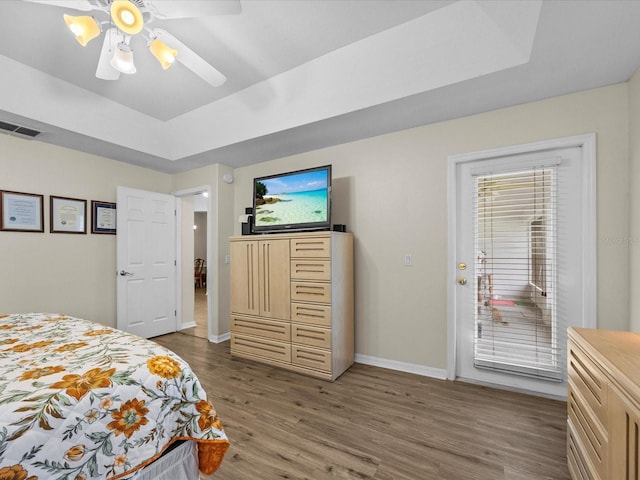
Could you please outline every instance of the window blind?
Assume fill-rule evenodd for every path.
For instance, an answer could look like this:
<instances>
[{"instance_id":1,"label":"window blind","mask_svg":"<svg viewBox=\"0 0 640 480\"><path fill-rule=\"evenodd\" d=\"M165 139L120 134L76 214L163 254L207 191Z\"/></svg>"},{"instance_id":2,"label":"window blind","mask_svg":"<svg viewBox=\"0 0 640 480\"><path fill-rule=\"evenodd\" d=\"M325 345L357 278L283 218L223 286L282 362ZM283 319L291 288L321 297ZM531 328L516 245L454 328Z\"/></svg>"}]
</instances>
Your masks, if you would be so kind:
<instances>
[{"instance_id":1,"label":"window blind","mask_svg":"<svg viewBox=\"0 0 640 480\"><path fill-rule=\"evenodd\" d=\"M559 321L556 286L557 264L557 167L547 166L498 175L486 174L474 176L474 205L475 293L474 365L479 367L562 382L565 358L562 333L566 328Z\"/></svg>"}]
</instances>

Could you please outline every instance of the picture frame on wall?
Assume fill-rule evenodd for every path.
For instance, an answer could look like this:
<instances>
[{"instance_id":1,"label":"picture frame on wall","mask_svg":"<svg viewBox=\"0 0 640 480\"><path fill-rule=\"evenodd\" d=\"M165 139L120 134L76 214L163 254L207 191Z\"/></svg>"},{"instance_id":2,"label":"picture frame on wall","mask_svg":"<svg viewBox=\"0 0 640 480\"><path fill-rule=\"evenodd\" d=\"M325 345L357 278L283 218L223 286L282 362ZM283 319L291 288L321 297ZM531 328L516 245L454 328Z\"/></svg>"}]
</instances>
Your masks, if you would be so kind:
<instances>
[{"instance_id":1,"label":"picture frame on wall","mask_svg":"<svg viewBox=\"0 0 640 480\"><path fill-rule=\"evenodd\" d=\"M63 233L86 234L86 207L87 201L82 199L71 198L55 196L50 196L50 233Z\"/></svg>"},{"instance_id":2,"label":"picture frame on wall","mask_svg":"<svg viewBox=\"0 0 640 480\"><path fill-rule=\"evenodd\" d=\"M92 220L92 227L91 232L94 234L109 234L116 235L116 203L110 202L106 202L91 200Z\"/></svg>"},{"instance_id":3,"label":"picture frame on wall","mask_svg":"<svg viewBox=\"0 0 640 480\"><path fill-rule=\"evenodd\" d=\"M44 195L9 191L0 191L0 230L4 231L25 232L36 232L40 233L44 232L44 215L43 211Z\"/></svg>"}]
</instances>

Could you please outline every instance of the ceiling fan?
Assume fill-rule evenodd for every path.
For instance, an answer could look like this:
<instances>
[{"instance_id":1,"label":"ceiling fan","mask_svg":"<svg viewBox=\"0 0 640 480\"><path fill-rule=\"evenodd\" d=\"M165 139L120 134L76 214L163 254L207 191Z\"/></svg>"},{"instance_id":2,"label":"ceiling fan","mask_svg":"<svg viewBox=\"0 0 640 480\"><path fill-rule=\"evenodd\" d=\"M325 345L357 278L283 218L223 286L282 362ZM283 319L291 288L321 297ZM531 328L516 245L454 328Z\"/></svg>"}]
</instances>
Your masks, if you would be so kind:
<instances>
[{"instance_id":1,"label":"ceiling fan","mask_svg":"<svg viewBox=\"0 0 640 480\"><path fill-rule=\"evenodd\" d=\"M131 74L136 72L130 40L135 36L142 36L146 41L150 52L159 62L163 69L168 69L176 60L215 88L221 85L227 80L223 74L166 30L150 26L155 19L164 20L231 14L239 14L241 10L240 0L218 0L214 1L182 0L23 0L29 2L56 6L83 12L93 12L88 15L73 16L65 13L64 18L67 25L79 43L83 46L104 32L104 39L95 77L106 80L117 80L121 73Z\"/></svg>"}]
</instances>

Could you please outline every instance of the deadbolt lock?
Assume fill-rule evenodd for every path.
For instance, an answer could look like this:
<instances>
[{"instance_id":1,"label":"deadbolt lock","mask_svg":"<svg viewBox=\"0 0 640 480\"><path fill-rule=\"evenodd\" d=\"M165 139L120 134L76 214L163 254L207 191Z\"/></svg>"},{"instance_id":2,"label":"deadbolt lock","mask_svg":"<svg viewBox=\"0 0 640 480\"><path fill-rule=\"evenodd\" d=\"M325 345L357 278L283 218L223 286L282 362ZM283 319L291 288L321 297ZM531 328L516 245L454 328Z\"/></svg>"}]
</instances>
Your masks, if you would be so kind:
<instances>
[{"instance_id":1,"label":"deadbolt lock","mask_svg":"<svg viewBox=\"0 0 640 480\"><path fill-rule=\"evenodd\" d=\"M458 269L461 270L465 270L467 267L466 263L461 262L461 263L458 264Z\"/></svg>"},{"instance_id":2,"label":"deadbolt lock","mask_svg":"<svg viewBox=\"0 0 640 480\"><path fill-rule=\"evenodd\" d=\"M466 285L467 281L466 278L460 278L458 281L459 284L462 285Z\"/></svg>"}]
</instances>

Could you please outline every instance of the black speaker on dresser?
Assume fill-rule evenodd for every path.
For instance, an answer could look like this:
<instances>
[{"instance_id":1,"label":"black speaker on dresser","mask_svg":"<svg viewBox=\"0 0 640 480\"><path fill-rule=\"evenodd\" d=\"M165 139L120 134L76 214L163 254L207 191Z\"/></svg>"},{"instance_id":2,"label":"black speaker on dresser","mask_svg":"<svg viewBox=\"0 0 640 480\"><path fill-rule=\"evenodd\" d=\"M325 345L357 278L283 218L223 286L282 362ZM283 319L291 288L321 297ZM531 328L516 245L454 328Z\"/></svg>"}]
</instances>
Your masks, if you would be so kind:
<instances>
[{"instance_id":1,"label":"black speaker on dresser","mask_svg":"<svg viewBox=\"0 0 640 480\"><path fill-rule=\"evenodd\" d=\"M242 222L241 227L241 231L242 235L253 235L253 207L245 207L246 222Z\"/></svg>"}]
</instances>

